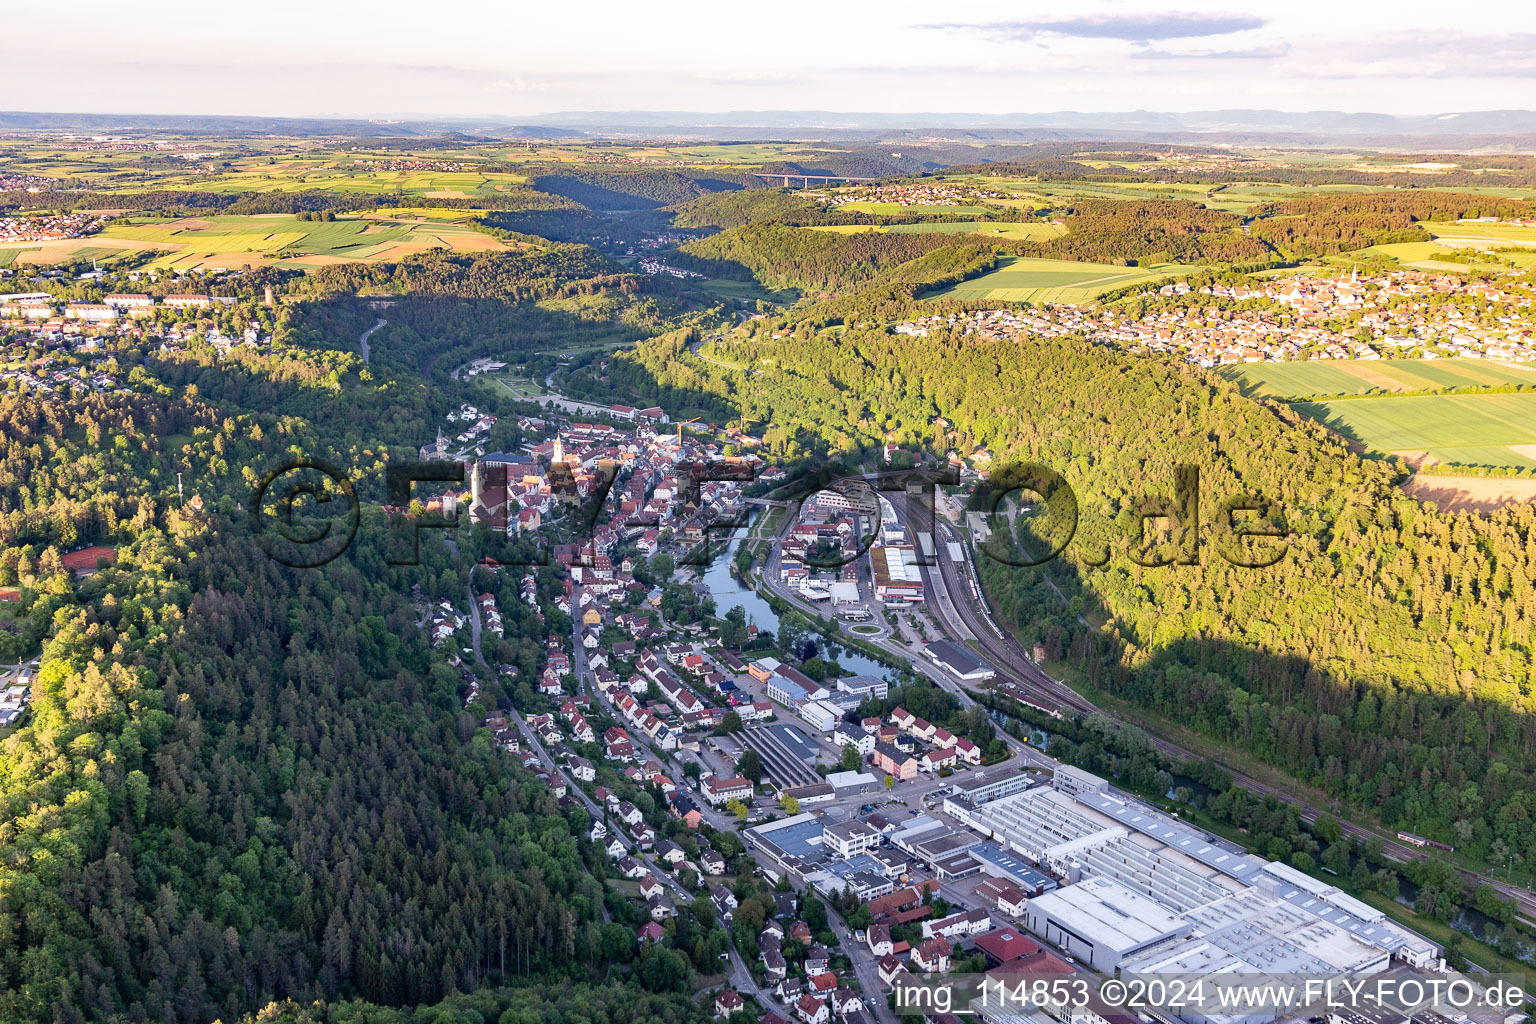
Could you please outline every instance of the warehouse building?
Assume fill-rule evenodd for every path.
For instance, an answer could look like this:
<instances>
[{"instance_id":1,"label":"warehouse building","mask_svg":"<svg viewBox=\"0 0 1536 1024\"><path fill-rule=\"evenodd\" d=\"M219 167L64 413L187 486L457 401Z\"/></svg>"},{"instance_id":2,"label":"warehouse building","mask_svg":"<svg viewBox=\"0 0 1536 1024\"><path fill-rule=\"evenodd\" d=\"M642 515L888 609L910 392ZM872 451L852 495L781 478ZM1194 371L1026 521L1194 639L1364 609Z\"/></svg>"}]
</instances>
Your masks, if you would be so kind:
<instances>
[{"instance_id":1,"label":"warehouse building","mask_svg":"<svg viewBox=\"0 0 1536 1024\"><path fill-rule=\"evenodd\" d=\"M1104 973L1114 973L1124 960L1161 942L1190 933L1190 922L1153 900L1106 878L1091 878L1031 900L1025 912L1029 930Z\"/></svg>"},{"instance_id":2,"label":"warehouse building","mask_svg":"<svg viewBox=\"0 0 1536 1024\"><path fill-rule=\"evenodd\" d=\"M818 732L832 732L841 720L842 710L824 701L810 700L800 705L797 710L799 717Z\"/></svg>"},{"instance_id":3,"label":"warehouse building","mask_svg":"<svg viewBox=\"0 0 1536 1024\"><path fill-rule=\"evenodd\" d=\"M995 668L953 642L946 640L936 640L927 645L925 652L930 659L960 680L978 682L989 680L995 678L996 672Z\"/></svg>"},{"instance_id":4,"label":"warehouse building","mask_svg":"<svg viewBox=\"0 0 1536 1024\"><path fill-rule=\"evenodd\" d=\"M886 544L872 546L869 550L871 570L876 600L885 605L920 604L925 599L920 567L913 547L904 545Z\"/></svg>"}]
</instances>

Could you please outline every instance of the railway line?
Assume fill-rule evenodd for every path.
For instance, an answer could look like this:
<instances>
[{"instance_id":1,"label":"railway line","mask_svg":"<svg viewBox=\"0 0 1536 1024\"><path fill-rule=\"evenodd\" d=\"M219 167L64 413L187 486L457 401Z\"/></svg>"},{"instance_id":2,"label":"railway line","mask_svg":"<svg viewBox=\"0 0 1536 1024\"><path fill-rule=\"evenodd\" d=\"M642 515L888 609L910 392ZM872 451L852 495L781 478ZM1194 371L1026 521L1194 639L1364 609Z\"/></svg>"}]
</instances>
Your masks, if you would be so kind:
<instances>
[{"instance_id":1,"label":"railway line","mask_svg":"<svg viewBox=\"0 0 1536 1024\"><path fill-rule=\"evenodd\" d=\"M935 543L935 564L922 566L930 608L947 632L960 643L971 642L998 670L998 678L1059 706L1084 715L1109 714L1040 668L1013 637L994 629L989 616L970 597L970 587L952 558L946 544ZM1515 901L1521 917L1536 925L1536 892L1461 867L1454 868L1462 878L1475 885L1488 884L1504 899ZM1385 857L1400 863L1428 859L1427 855L1397 839L1338 817L1343 835L1363 842L1380 839ZM1310 824L1323 813L1337 813L1302 802L1294 792L1276 787L1223 765L1236 784L1264 796L1271 796L1296 806L1302 820ZM1148 732L1149 741L1160 753L1181 759L1204 757ZM905 520L905 495L887 494Z\"/></svg>"}]
</instances>

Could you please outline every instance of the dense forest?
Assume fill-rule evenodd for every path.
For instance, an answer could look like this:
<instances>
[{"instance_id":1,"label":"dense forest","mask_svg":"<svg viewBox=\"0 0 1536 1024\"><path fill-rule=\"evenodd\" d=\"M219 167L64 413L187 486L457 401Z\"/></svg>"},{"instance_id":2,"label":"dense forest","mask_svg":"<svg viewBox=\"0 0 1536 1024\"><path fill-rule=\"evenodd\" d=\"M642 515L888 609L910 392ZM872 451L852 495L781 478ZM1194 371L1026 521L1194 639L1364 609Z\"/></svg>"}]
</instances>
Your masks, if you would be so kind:
<instances>
[{"instance_id":1,"label":"dense forest","mask_svg":"<svg viewBox=\"0 0 1536 1024\"><path fill-rule=\"evenodd\" d=\"M1413 191L1364 194L1336 194L1324 197L1309 197L1262 205L1249 212L1256 218L1250 228L1251 234L1296 260L1382 244L1428 240L1428 235L1416 225L1422 221L1444 221L1467 217L1494 216L1520 218L1536 215L1536 207L1520 201L1448 192Z\"/></svg>"},{"instance_id":2,"label":"dense forest","mask_svg":"<svg viewBox=\"0 0 1536 1024\"><path fill-rule=\"evenodd\" d=\"M717 234L684 246L676 259L680 265L717 277L755 280L770 287L809 290L836 290L868 284L883 271L955 244L953 237L939 234L901 234L866 231L843 233L765 224L755 224Z\"/></svg>"},{"instance_id":3,"label":"dense forest","mask_svg":"<svg viewBox=\"0 0 1536 1024\"><path fill-rule=\"evenodd\" d=\"M610 171L561 168L556 172L540 174L532 179L533 187L544 192L565 196L593 210L604 211L650 209L679 204L713 192L730 191L753 187L765 187L764 182L754 175L728 172L706 175L702 172L678 170Z\"/></svg>"},{"instance_id":4,"label":"dense forest","mask_svg":"<svg viewBox=\"0 0 1536 1024\"><path fill-rule=\"evenodd\" d=\"M1069 234L1049 240L1017 244L1019 251L1031 256L1122 264L1129 262L1162 263L1262 263L1274 257L1269 247L1241 233L1242 218L1191 202L1171 200L1126 201L1075 199L1067 208L1055 211L1062 215Z\"/></svg>"},{"instance_id":5,"label":"dense forest","mask_svg":"<svg viewBox=\"0 0 1536 1024\"><path fill-rule=\"evenodd\" d=\"M415 567L385 563L389 532L371 505L348 554L316 570L289 570L260 555L241 510L260 471L288 451L322 455L370 482L428 437L448 407L445 391L344 350L375 312L364 303L334 297L284 305L272 351L120 351L102 363L128 390L64 401L27 392L0 392L0 583L22 594L0 635L8 659L42 649L30 717L0 741L0 1020L17 1021L400 1020L471 1019L465 1013L544 1015L552 1005L593 1020L703 1020L691 999L697 967L713 968L727 933L688 912L668 924L667 943L641 950L633 938L643 912L605 886L606 856L584 840L589 819L578 803L567 807L494 745L481 722L503 700L528 696L485 667L453 667L429 646L412 599L462 601L469 592L471 563L434 538ZM539 571L537 609L522 601L515 582L473 581L502 592L506 639L488 644L487 656L523 680L537 678L546 636L571 625L552 603L560 585L550 569ZM117 563L83 580L63 568L61 553L90 542L116 547ZM443 294L397 300L390 314L418 327L449 320ZM198 511L178 498L177 472L204 504ZM481 682L481 700L465 705L467 679ZM473 293L480 278L468 270L453 279ZM661 799L637 791L632 798L654 812Z\"/></svg>"}]
</instances>

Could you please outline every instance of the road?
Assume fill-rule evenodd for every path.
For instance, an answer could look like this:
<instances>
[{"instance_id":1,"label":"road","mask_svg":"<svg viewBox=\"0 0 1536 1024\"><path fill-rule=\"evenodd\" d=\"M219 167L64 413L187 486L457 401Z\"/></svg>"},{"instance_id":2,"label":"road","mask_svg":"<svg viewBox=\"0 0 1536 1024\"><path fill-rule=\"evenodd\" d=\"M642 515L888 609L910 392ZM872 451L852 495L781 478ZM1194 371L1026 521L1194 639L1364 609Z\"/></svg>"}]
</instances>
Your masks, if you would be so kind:
<instances>
[{"instance_id":1,"label":"road","mask_svg":"<svg viewBox=\"0 0 1536 1024\"><path fill-rule=\"evenodd\" d=\"M0 665L0 684L10 685L14 677L18 677L21 672L25 671L31 676L35 676L40 663L40 655L26 662L9 665Z\"/></svg>"},{"instance_id":2,"label":"road","mask_svg":"<svg viewBox=\"0 0 1536 1024\"><path fill-rule=\"evenodd\" d=\"M854 974L858 981L862 992L868 997L866 1004L880 1024L899 1024L897 1017L888 1006L883 996L885 989L879 979L877 962L867 945L858 941L837 912L829 907L828 916L829 924L851 962Z\"/></svg>"},{"instance_id":3,"label":"road","mask_svg":"<svg viewBox=\"0 0 1536 1024\"><path fill-rule=\"evenodd\" d=\"M360 340L360 347L363 360L366 365L370 360L370 351L369 340L374 333L381 328L386 325L387 321L380 317L375 324L361 335Z\"/></svg>"},{"instance_id":4,"label":"road","mask_svg":"<svg viewBox=\"0 0 1536 1024\"><path fill-rule=\"evenodd\" d=\"M785 1010L769 990L759 987L751 973L750 969L733 943L729 950L731 967L729 978L731 984L739 994L755 998L758 1004L763 1010L788 1015Z\"/></svg>"},{"instance_id":5,"label":"road","mask_svg":"<svg viewBox=\"0 0 1536 1024\"><path fill-rule=\"evenodd\" d=\"M730 370L741 371L745 370L750 374L755 374L763 371L756 369L748 369L739 365L726 362L702 355L701 349L704 344L721 340L721 336L717 335L701 339L690 346L689 350L691 354L702 361Z\"/></svg>"}]
</instances>

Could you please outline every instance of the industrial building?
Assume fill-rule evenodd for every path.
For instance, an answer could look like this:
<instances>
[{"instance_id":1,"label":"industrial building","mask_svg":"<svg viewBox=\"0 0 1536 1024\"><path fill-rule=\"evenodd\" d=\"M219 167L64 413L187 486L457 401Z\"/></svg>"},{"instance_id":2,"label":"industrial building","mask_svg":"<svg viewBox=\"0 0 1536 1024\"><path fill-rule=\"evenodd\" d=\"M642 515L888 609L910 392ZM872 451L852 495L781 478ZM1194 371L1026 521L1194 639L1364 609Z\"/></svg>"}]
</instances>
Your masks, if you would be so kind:
<instances>
[{"instance_id":1,"label":"industrial building","mask_svg":"<svg viewBox=\"0 0 1536 1024\"><path fill-rule=\"evenodd\" d=\"M799 717L818 732L832 732L841 720L843 710L825 701L809 700L800 705L797 710Z\"/></svg>"},{"instance_id":2,"label":"industrial building","mask_svg":"<svg viewBox=\"0 0 1536 1024\"><path fill-rule=\"evenodd\" d=\"M836 792L838 796L867 794L883 790L882 782L871 773L854 771L830 772L826 777L826 781Z\"/></svg>"},{"instance_id":3,"label":"industrial building","mask_svg":"<svg viewBox=\"0 0 1536 1024\"><path fill-rule=\"evenodd\" d=\"M890 836L892 845L928 866L942 880L963 877L980 870L980 863L970 856L968 851L980 842L980 837L968 830L957 829L927 815L918 815L898 828Z\"/></svg>"},{"instance_id":4,"label":"industrial building","mask_svg":"<svg viewBox=\"0 0 1536 1024\"><path fill-rule=\"evenodd\" d=\"M1255 971L1270 963L1310 963L1323 972L1383 970L1394 956L1420 968L1437 962L1438 950L1432 943L1389 922L1382 912L1288 865L1266 861L1136 801L1115 794L1097 777L1075 770L1056 778L1074 792L1039 787L999 797L971 809L967 819L1007 853L1016 853L1072 884L1029 903L1031 929L1036 916L1065 937L1064 948L1083 951L1099 969L1111 970L1124 958L1157 947L1163 963L1193 962L1224 949L1237 962L1253 956ZM1142 924L1117 931L1107 926L1121 921L1121 913L1143 916ZM1146 943L1144 937L1170 927L1174 917L1187 925ZM969 851L986 868L993 851L985 845ZM1264 947L1259 936L1268 934L1276 945ZM1256 945L1239 948L1238 938Z\"/></svg>"},{"instance_id":5,"label":"industrial building","mask_svg":"<svg viewBox=\"0 0 1536 1024\"><path fill-rule=\"evenodd\" d=\"M927 656L938 665L960 680L978 682L989 680L995 678L996 672L995 668L953 642L946 640L939 640L929 643L925 649Z\"/></svg>"},{"instance_id":6,"label":"industrial building","mask_svg":"<svg viewBox=\"0 0 1536 1024\"><path fill-rule=\"evenodd\" d=\"M1054 890L1059 886L1056 880L1030 866L994 842L983 842L969 848L966 852L977 861L983 872L993 877L1006 880L1016 886L1023 897L1033 898Z\"/></svg>"},{"instance_id":7,"label":"industrial building","mask_svg":"<svg viewBox=\"0 0 1536 1024\"><path fill-rule=\"evenodd\" d=\"M1150 898L1132 891L1112 879L1091 878L1029 901L1025 916L1029 930L1102 972L1112 974L1131 955L1191 931L1190 922Z\"/></svg>"},{"instance_id":8,"label":"industrial building","mask_svg":"<svg viewBox=\"0 0 1536 1024\"><path fill-rule=\"evenodd\" d=\"M876 600L885 605L915 604L924 601L924 592L920 568L915 551L911 546L894 544L871 545L869 556Z\"/></svg>"},{"instance_id":9,"label":"industrial building","mask_svg":"<svg viewBox=\"0 0 1536 1024\"><path fill-rule=\"evenodd\" d=\"M1049 780L1037 772L1020 772L1010 765L986 771L965 775L951 785L944 801L944 811L971 825L972 813L980 806L991 801L1042 786Z\"/></svg>"}]
</instances>

